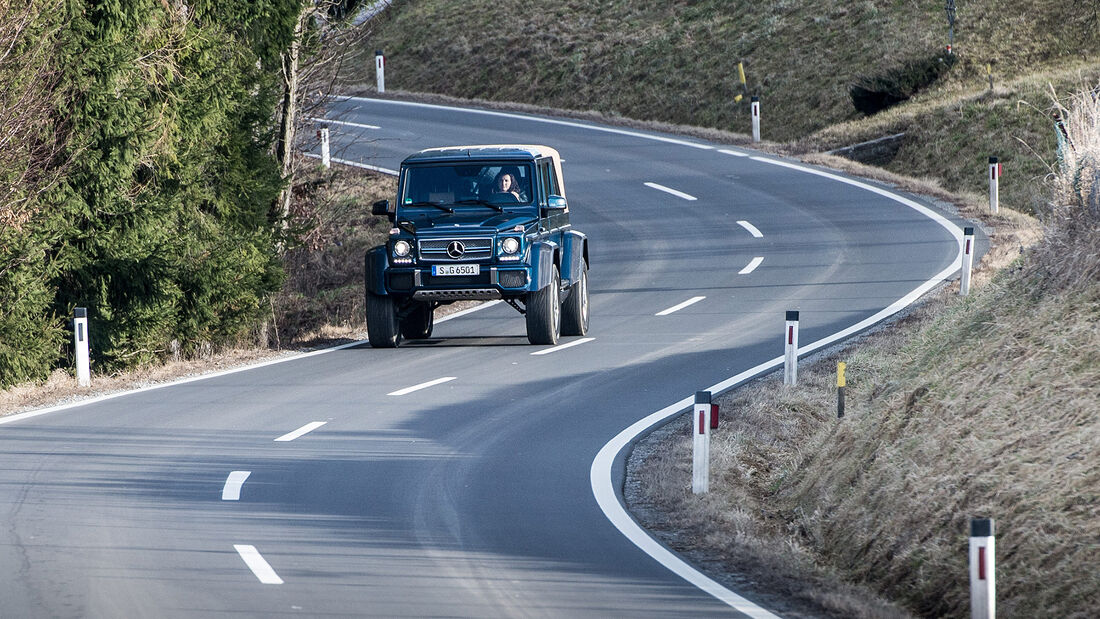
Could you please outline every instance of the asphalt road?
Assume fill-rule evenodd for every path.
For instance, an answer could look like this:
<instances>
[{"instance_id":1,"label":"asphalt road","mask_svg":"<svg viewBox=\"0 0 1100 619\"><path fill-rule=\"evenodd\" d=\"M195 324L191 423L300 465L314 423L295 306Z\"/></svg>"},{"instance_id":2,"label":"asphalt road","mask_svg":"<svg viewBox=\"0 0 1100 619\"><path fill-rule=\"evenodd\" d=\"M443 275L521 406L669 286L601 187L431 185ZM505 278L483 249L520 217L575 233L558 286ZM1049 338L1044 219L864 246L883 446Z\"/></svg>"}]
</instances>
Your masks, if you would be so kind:
<instances>
[{"instance_id":1,"label":"asphalt road","mask_svg":"<svg viewBox=\"0 0 1100 619\"><path fill-rule=\"evenodd\" d=\"M391 170L410 152L429 146L507 142L548 144L561 152L574 225L591 237L591 339L565 338L558 350L527 345L523 317L502 303L437 324L433 339L391 351L358 346L198 381L144 391L0 425L0 617L421 616L666 616L739 614L644 553L611 522L593 495L593 460L607 442L640 418L781 354L785 310L801 310L801 342L813 342L869 318L952 267L959 245L949 228L890 197L748 152L698 141L565 121L351 99L335 108L334 157ZM610 486L622 483L621 452L610 466Z\"/></svg>"}]
</instances>

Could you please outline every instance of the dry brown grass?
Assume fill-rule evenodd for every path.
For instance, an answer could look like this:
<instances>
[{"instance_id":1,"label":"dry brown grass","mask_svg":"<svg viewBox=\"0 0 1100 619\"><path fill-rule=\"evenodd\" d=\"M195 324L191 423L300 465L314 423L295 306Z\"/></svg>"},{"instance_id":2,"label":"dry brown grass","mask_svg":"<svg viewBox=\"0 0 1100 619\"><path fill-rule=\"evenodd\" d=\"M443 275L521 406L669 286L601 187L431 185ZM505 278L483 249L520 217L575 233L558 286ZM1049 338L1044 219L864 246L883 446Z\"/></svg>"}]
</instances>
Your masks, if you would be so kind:
<instances>
[{"instance_id":1,"label":"dry brown grass","mask_svg":"<svg viewBox=\"0 0 1100 619\"><path fill-rule=\"evenodd\" d=\"M712 458L718 478L709 497L690 495L690 443L685 436L668 441L635 467L638 483L663 493L647 500L666 509L666 522L646 523L689 531L669 542L686 548L713 546L723 559L762 550L762 563L789 567L796 580L813 573L805 593L816 596L817 582L860 582L922 616L966 616L969 604L966 565L967 524L970 517L987 516L998 520L998 608L1006 616L1089 617L1100 607L1100 466L1100 273L1096 103L1085 94L1066 112L1074 156L1066 156L1045 238L1020 258L1019 247L1037 239L1036 231L1007 220L994 222L998 243L975 278L974 294L962 300L951 285L895 324L799 369L800 386L785 389L776 377L761 379L720 399L723 411L734 418L714 435ZM848 363L848 416L835 419L835 367L841 359ZM835 615L870 616L874 613L855 603L850 607L826 605ZM790 548L785 557L770 557L776 547ZM741 539L753 529L762 537L746 543Z\"/></svg>"}]
</instances>

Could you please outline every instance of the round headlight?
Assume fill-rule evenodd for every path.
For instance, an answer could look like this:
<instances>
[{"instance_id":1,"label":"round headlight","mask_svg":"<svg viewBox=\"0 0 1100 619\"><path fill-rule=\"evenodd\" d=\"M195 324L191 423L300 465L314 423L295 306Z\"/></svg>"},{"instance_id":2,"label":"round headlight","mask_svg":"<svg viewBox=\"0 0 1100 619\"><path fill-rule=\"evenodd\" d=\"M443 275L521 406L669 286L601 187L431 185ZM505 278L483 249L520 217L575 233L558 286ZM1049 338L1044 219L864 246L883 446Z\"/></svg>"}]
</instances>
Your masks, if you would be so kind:
<instances>
[{"instance_id":1,"label":"round headlight","mask_svg":"<svg viewBox=\"0 0 1100 619\"><path fill-rule=\"evenodd\" d=\"M393 248L394 254L399 257L403 257L408 255L411 250L411 246L407 241L403 240L399 240L394 243Z\"/></svg>"},{"instance_id":2,"label":"round headlight","mask_svg":"<svg viewBox=\"0 0 1100 619\"><path fill-rule=\"evenodd\" d=\"M501 246L502 252L506 254L514 254L519 250L520 244L519 239L512 237L508 237L502 240Z\"/></svg>"}]
</instances>

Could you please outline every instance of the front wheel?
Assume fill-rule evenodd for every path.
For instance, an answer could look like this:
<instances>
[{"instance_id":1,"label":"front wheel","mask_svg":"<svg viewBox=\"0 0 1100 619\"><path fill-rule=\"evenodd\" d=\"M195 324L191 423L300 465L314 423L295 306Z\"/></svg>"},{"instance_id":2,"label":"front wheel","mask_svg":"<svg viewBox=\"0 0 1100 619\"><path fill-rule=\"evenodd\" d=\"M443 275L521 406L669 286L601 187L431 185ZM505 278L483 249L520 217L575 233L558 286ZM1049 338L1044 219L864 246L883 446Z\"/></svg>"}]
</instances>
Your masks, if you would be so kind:
<instances>
[{"instance_id":1,"label":"front wheel","mask_svg":"<svg viewBox=\"0 0 1100 619\"><path fill-rule=\"evenodd\" d=\"M587 268L582 267L578 281L571 286L569 293L562 307L561 330L562 335L573 336L583 336L587 334L589 326L589 300Z\"/></svg>"},{"instance_id":2,"label":"front wheel","mask_svg":"<svg viewBox=\"0 0 1100 619\"><path fill-rule=\"evenodd\" d=\"M526 321L528 338L531 344L542 345L553 345L557 343L560 332L561 307L560 290L560 273L555 265L551 281L548 285L537 291L528 293L526 305Z\"/></svg>"},{"instance_id":3,"label":"front wheel","mask_svg":"<svg viewBox=\"0 0 1100 619\"><path fill-rule=\"evenodd\" d=\"M434 312L430 302L418 302L414 304L413 308L404 319L400 321L400 332L403 337L410 340L425 339L431 336L434 324Z\"/></svg>"},{"instance_id":4,"label":"front wheel","mask_svg":"<svg viewBox=\"0 0 1100 619\"><path fill-rule=\"evenodd\" d=\"M373 348L396 348L399 344L401 336L395 303L392 297L372 293L368 291L366 295L366 317L369 343Z\"/></svg>"}]
</instances>

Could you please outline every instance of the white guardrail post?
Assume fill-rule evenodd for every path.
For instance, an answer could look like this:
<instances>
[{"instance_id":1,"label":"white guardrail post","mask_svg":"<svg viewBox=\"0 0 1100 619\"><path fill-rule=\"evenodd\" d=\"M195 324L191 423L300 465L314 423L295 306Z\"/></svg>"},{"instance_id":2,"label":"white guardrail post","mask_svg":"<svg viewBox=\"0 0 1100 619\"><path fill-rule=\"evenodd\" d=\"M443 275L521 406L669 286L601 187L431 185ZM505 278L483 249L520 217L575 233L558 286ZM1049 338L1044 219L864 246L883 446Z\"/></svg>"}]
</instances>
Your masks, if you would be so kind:
<instances>
[{"instance_id":1,"label":"white guardrail post","mask_svg":"<svg viewBox=\"0 0 1100 619\"><path fill-rule=\"evenodd\" d=\"M328 124L323 124L319 132L321 140L321 145L322 165L327 169L331 169L330 144L330 130Z\"/></svg>"},{"instance_id":2,"label":"white guardrail post","mask_svg":"<svg viewBox=\"0 0 1100 619\"><path fill-rule=\"evenodd\" d=\"M385 93L385 58L382 50L376 50L375 54L376 64L376 85L378 93Z\"/></svg>"},{"instance_id":3,"label":"white guardrail post","mask_svg":"<svg viewBox=\"0 0 1100 619\"><path fill-rule=\"evenodd\" d=\"M89 345L88 321L86 308L78 307L74 309L73 327L74 353L78 384L83 387L90 386Z\"/></svg>"},{"instance_id":4,"label":"white guardrail post","mask_svg":"<svg viewBox=\"0 0 1100 619\"><path fill-rule=\"evenodd\" d=\"M972 518L970 525L969 556L969 570L971 589L971 619L995 619L995 556L994 520L989 518Z\"/></svg>"},{"instance_id":5,"label":"white guardrail post","mask_svg":"<svg viewBox=\"0 0 1100 619\"><path fill-rule=\"evenodd\" d=\"M786 311L785 335L784 339L785 343L784 385L795 385L797 381L797 362L799 315L799 311Z\"/></svg>"},{"instance_id":6,"label":"white guardrail post","mask_svg":"<svg viewBox=\"0 0 1100 619\"><path fill-rule=\"evenodd\" d=\"M1002 166L999 162L997 157L989 157L989 176L990 180L989 189L989 193L990 211L995 214L999 212L999 181L1002 171Z\"/></svg>"},{"instance_id":7,"label":"white guardrail post","mask_svg":"<svg viewBox=\"0 0 1100 619\"><path fill-rule=\"evenodd\" d=\"M751 96L752 140L755 143L760 141L760 102L758 96Z\"/></svg>"},{"instance_id":8,"label":"white guardrail post","mask_svg":"<svg viewBox=\"0 0 1100 619\"><path fill-rule=\"evenodd\" d=\"M693 438L693 477L692 490L695 495L709 492L709 450L712 408L711 401L711 393L707 391L697 391L695 397L692 428Z\"/></svg>"},{"instance_id":9,"label":"white guardrail post","mask_svg":"<svg viewBox=\"0 0 1100 619\"><path fill-rule=\"evenodd\" d=\"M973 265L974 235L974 231L973 227L965 227L963 239L963 261L960 278L960 296L967 296L969 292Z\"/></svg>"}]
</instances>

